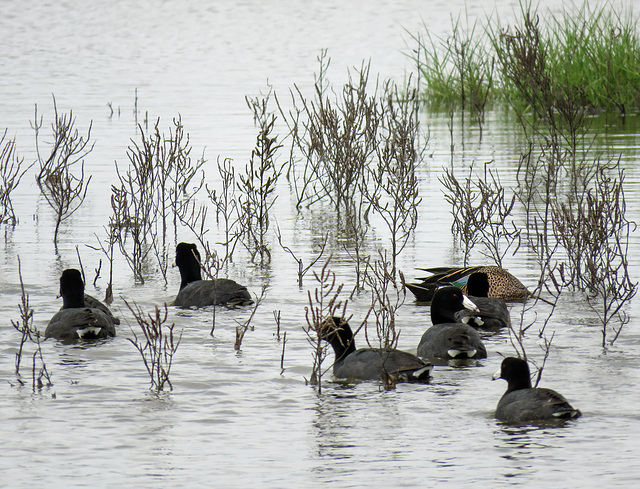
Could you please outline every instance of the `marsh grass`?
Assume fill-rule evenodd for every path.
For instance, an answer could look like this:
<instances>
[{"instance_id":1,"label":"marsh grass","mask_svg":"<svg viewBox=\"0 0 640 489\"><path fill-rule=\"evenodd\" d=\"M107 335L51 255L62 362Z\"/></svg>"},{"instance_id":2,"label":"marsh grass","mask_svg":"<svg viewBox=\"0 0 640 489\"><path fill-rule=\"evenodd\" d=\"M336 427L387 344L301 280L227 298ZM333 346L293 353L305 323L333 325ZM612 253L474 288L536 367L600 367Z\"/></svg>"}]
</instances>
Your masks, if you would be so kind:
<instances>
[{"instance_id":1,"label":"marsh grass","mask_svg":"<svg viewBox=\"0 0 640 489\"><path fill-rule=\"evenodd\" d=\"M433 35L424 23L424 32L418 34L408 33L419 48L409 53L415 63L424 88L420 98L433 110L448 110L459 106L463 112L468 111L478 114L482 118L487 103L498 95L494 84L495 62L490 50L490 39L482 36L477 21L470 25L467 16L463 27L463 18L452 19L452 34L445 38Z\"/></svg>"},{"instance_id":2,"label":"marsh grass","mask_svg":"<svg viewBox=\"0 0 640 489\"><path fill-rule=\"evenodd\" d=\"M502 25L499 20L488 19L483 30L475 23L462 28L460 20L452 22L452 34L444 39L435 37L425 25L424 33L408 34L419 47L407 54L415 60L425 88L423 96L431 108L456 106L464 110L483 110L487 101L510 104L524 111L528 108L536 115L547 120L557 117L564 118L572 111L599 110L615 111L622 115L640 109L640 58L636 55L640 50L638 19L630 8L618 8L610 1L593 7L587 2L567 7L558 15L546 11L542 16L528 0L521 0L520 17L513 26Z\"/></svg>"}]
</instances>

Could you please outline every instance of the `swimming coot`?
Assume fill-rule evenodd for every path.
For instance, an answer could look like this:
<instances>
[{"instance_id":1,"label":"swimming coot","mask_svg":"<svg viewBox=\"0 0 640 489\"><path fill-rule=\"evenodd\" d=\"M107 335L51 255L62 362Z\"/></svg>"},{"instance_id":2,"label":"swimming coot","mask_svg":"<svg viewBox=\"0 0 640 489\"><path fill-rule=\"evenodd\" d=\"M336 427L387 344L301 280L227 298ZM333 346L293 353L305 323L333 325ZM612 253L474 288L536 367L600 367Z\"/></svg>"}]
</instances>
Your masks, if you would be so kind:
<instances>
[{"instance_id":1,"label":"swimming coot","mask_svg":"<svg viewBox=\"0 0 640 489\"><path fill-rule=\"evenodd\" d=\"M173 304L185 308L194 307L198 308L213 305L225 305L231 307L242 305L248 305L253 303L252 298L246 287L230 279L222 278L211 280L201 280L200 255L195 244L187 243L178 243L176 250L176 264L179 268L181 276L181 283L179 292Z\"/></svg>"},{"instance_id":2,"label":"swimming coot","mask_svg":"<svg viewBox=\"0 0 640 489\"><path fill-rule=\"evenodd\" d=\"M455 316L456 312L465 309L477 311L477 307L463 294L460 288L453 286L446 286L438 289L434 295L431 305L431 320L433 325L423 334L417 349L418 356L428 359L441 359L445 360L458 359L474 359L485 358L487 354L486 349L477 331L469 325L456 321Z\"/></svg>"},{"instance_id":3,"label":"swimming coot","mask_svg":"<svg viewBox=\"0 0 640 489\"><path fill-rule=\"evenodd\" d=\"M500 371L493 376L494 380L500 378L507 380L508 384L507 390L501 398L498 404L495 415L497 419L506 422L521 422L578 418L581 414L580 411L572 407L562 395L553 390L546 388L532 388L529 367L526 361L519 358L507 357L502 362Z\"/></svg>"},{"instance_id":4,"label":"swimming coot","mask_svg":"<svg viewBox=\"0 0 640 489\"><path fill-rule=\"evenodd\" d=\"M68 269L63 271L60 280L60 294L63 299L62 309L53 316L49 322L45 331L45 338L50 337L65 341L84 339L96 339L116 336L116 332L112 316L99 308L93 307L85 303L84 284L80 271L76 269Z\"/></svg>"},{"instance_id":5,"label":"swimming coot","mask_svg":"<svg viewBox=\"0 0 640 489\"><path fill-rule=\"evenodd\" d=\"M335 358L333 372L336 377L341 378L363 380L382 380L387 373L397 382L425 382L429 380L432 366L411 353L393 349L374 349L368 348L356 349L354 335L348 323L342 319L335 316L326 320L323 324L320 333L321 338L325 339L334 348Z\"/></svg>"}]
</instances>

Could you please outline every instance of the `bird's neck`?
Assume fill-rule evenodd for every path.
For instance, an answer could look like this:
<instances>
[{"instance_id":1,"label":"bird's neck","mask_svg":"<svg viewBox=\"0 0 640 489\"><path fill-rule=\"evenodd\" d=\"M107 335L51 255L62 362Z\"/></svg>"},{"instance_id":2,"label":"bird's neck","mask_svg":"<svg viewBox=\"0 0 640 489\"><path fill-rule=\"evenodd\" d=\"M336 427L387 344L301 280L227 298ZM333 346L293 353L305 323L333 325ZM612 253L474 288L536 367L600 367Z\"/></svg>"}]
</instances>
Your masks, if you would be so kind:
<instances>
[{"instance_id":1,"label":"bird's neck","mask_svg":"<svg viewBox=\"0 0 640 489\"><path fill-rule=\"evenodd\" d=\"M202 280L199 266L198 268L192 271L181 272L181 284L180 289L184 288L184 287L193 282Z\"/></svg>"},{"instance_id":2,"label":"bird's neck","mask_svg":"<svg viewBox=\"0 0 640 489\"><path fill-rule=\"evenodd\" d=\"M63 309L72 308L78 308L85 307L84 295L84 291L75 291L66 293L63 297Z\"/></svg>"},{"instance_id":3,"label":"bird's neck","mask_svg":"<svg viewBox=\"0 0 640 489\"><path fill-rule=\"evenodd\" d=\"M336 362L338 362L343 359L351 353L356 350L355 345L355 341L353 336L343 335L339 334L343 331L340 331L333 335L329 341L329 342L334 350Z\"/></svg>"},{"instance_id":4,"label":"bird's neck","mask_svg":"<svg viewBox=\"0 0 640 489\"><path fill-rule=\"evenodd\" d=\"M524 378L517 380L511 380L508 384L508 388L507 392L511 392L513 391L531 388L532 386L530 378L528 376Z\"/></svg>"}]
</instances>

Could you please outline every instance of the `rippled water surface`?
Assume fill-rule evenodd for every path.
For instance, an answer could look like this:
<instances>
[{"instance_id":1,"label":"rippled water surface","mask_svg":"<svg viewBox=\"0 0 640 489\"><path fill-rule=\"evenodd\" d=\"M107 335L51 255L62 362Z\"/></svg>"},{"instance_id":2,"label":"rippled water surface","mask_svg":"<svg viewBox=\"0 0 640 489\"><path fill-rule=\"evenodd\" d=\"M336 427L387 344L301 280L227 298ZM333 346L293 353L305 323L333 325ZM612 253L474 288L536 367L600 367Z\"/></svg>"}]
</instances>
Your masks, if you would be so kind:
<instances>
[{"instance_id":1,"label":"rippled water surface","mask_svg":"<svg viewBox=\"0 0 640 489\"><path fill-rule=\"evenodd\" d=\"M169 311L169 318L183 333L172 371L173 392L152 393L141 358L130 342L133 322L123 297L148 310L174 297L180 283L177 269L170 269L167 286L157 273L144 284L136 284L123 258L116 258L114 308L122 320L117 338L95 345L64 345L48 339L42 349L54 385L33 393L30 385L17 386L14 363L19 338L10 321L19 319L20 286L17 257L37 325L42 331L61 303L56 297L61 269L78 266L76 246L90 277L103 255L85 245L95 245L110 217L110 186L117 181L114 163L127 167L126 146L139 138L133 113L137 90L138 121L160 119L161 131L180 113L196 156L205 153L207 182L215 187L215 159L229 157L242 169L251 154L257 132L243 97L256 96L270 84L284 98L294 83L309 91L320 50L327 47L332 60L329 78L338 85L346 79L347 70L371 59L371 73L401 80L410 63L403 53L408 36L424 22L435 32L449 33L451 20L465 10L462 1L354 1L222 2L186 1L81 2L72 1L0 5L0 129L7 128L26 164L35 160L33 131L34 103L44 117L43 144L48 143L54 95L60 111L73 110L80 132L91 124L95 147L84 163L92 177L89 196L81 209L62 225L58 248L53 247L53 213L39 193L31 168L13 196L18 226L0 226L0 390L1 486L8 487L253 487L438 487L443 486L632 487L640 477L639 302L637 297L627 309L632 320L613 347L603 351L598 321L579 295L565 294L548 328L556 333L542 383L561 392L583 412L583 418L560 427L500 425L492 415L506 385L489 380L505 355L515 352L506 331L486 339L489 357L473 368L436 367L429 385L403 385L385 393L376 382L344 386L327 377L321 395L306 383L312 369L312 352L303 331L308 290L316 287L310 272L301 288L297 286L297 265L271 235L272 265L261 269L240 258L225 272L257 294L265 283L270 286L238 353L234 350L235 326L248 318L249 310L216 310L216 329L211 337L212 310ZM421 198L419 226L398 264L409 279L419 274L415 268L460 263L450 232L451 217L438 180L445 166L463 167L492 160L506 186L514 183L516 163L524 147L508 114L491 112L481 135L473 125L450 132L448 117L421 114L430 135L427 155L419 170ZM294 211L286 186L282 184L273 212L285 243L307 262L317 251L317 242L329 230L333 269L346 288L354 287L354 268L335 233L335 217L325 209ZM612 121L606 131L608 144L624 155L629 218L639 221L638 121L630 117L625 125ZM428 307L408 301L399 311L400 348L413 351L429 322ZM538 274L533 256L522 250L506 259L508 268L531 288ZM638 232L631 237L630 267L635 281L640 274ZM375 228L368 237L368 252L388 246L384 229ZM470 17L484 20L496 5L478 2L466 8ZM363 318L370 298L364 293L349 305L355 321ZM108 282L104 271L88 292L101 297ZM541 360L535 334L526 339L530 355ZM502 5L497 13L508 20L514 6ZM30 371L30 353L23 358L22 373ZM280 338L272 312L281 311ZM187 231L179 232L178 240L194 241ZM288 336L281 370L283 332ZM208 240L217 241L212 228Z\"/></svg>"}]
</instances>

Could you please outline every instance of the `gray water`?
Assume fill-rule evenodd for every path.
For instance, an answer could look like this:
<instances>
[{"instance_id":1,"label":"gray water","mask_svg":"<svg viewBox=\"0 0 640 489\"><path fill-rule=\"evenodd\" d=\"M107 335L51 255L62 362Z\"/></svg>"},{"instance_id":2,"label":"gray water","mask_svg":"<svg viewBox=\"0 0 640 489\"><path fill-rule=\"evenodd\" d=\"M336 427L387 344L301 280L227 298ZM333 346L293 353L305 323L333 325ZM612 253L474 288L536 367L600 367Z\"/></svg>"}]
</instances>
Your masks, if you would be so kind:
<instances>
[{"instance_id":1,"label":"gray water","mask_svg":"<svg viewBox=\"0 0 640 489\"><path fill-rule=\"evenodd\" d=\"M126 147L139 137L133 112L137 89L138 121L160 119L160 130L167 131L172 118L180 114L196 154L205 153L208 184L215 186L215 158L232 158L240 169L249 159L257 133L243 97L259 95L270 84L283 96L295 84L309 91L320 50L327 47L332 60L329 77L338 87L346 78L347 70L371 59L371 73L400 80L411 64L402 52L423 21L435 32L449 33L450 19L465 11L463 2L290 1L274 2L133 1L96 3L73 1L61 2L0 3L0 129L7 128L26 164L35 160L33 131L34 103L45 118L45 142L53 111L52 93L61 112L72 110L81 133L93 121L94 150L85 160L85 170L93 176L89 197L78 212L62 226L57 250L53 244L53 214L39 193L31 168L13 196L18 226L0 226L0 344L0 439L4 445L0 463L2 487L205 487L430 487L474 485L478 487L632 487L640 476L639 337L640 298L626 309L632 320L613 347L603 349L597 320L580 295L565 294L547 330L556 333L541 384L558 390L583 412L583 418L559 427L502 425L492 415L506 384L490 380L504 355L515 353L506 331L486 340L489 358L470 368L436 367L429 385L402 385L387 393L371 382L345 386L327 376L320 396L308 383L313 353L303 330L308 291L316 287L310 273L298 288L296 264L271 235L272 264L264 270L239 259L225 272L257 293L268 282L267 294L238 353L233 348L236 324L247 319L250 311L217 310L215 333L210 337L212 310L170 310L169 318L183 334L171 375L174 391L153 394L140 356L129 341L135 324L122 299L132 300L146 310L173 298L180 282L176 268L169 271L167 286L157 273L140 286L121 257L116 257L114 309L122 320L116 339L93 345L64 345L48 339L42 349L54 385L35 392L15 382L14 363L19 337L10 322L19 318L18 256L36 324L42 331L59 306L58 279L62 269L78 266L76 245L89 277L103 256L92 248L108 223L110 186L117 181L113 161L126 168ZM448 164L462 170L470 164L494 160L505 185L511 184L522 147L514 129L516 123L501 113L488 113L482 137L473 125L454 129L455 157L451 161L449 118L421 114L430 135L427 156L419 168L421 198L419 226L398 264L409 279L419 274L417 268L460 263L450 232L451 218L438 178ZM284 184L273 211L285 243L307 262L317 251L318 236L336 227L331 211L318 208L296 213ZM614 121L607 131L609 144L624 155L629 218L640 221L637 123L632 119L624 126ZM429 323L428 308L409 301L399 310L400 348L413 351ZM531 288L538 274L534 258L524 249L506 259L508 269ZM355 285L353 266L334 235L328 247L335 254L331 267L349 290ZM373 253L388 246L384 229L372 229L367 246ZM630 266L635 281L640 274L638 232L631 239ZM497 7L489 2L467 6L468 16L482 20ZM283 371L273 311L282 312L281 334L287 332ZM348 307L357 322L364 315L370 298L362 293ZM540 341L533 333L525 339L529 355L541 361ZM102 297L107 281L104 268L96 286L89 284L87 292ZM514 5L501 3L497 11L503 20L512 16ZM526 322L547 315L543 305L525 316ZM179 232L178 240L194 241L187 231ZM25 357L21 371L29 372L29 356Z\"/></svg>"}]
</instances>

